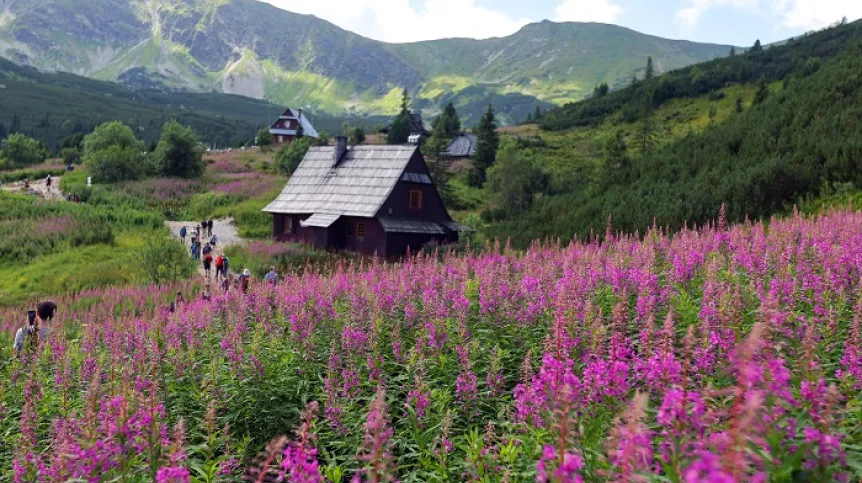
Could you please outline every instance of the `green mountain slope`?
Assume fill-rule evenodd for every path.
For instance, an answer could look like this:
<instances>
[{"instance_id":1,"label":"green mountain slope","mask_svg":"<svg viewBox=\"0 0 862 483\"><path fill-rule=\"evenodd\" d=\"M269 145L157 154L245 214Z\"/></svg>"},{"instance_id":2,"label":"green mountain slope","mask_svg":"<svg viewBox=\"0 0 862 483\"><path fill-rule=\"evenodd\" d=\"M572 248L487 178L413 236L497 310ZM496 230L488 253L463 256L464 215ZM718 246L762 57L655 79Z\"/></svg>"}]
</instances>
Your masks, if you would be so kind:
<instances>
[{"instance_id":1,"label":"green mountain slope","mask_svg":"<svg viewBox=\"0 0 862 483\"><path fill-rule=\"evenodd\" d=\"M854 121L862 116L862 21L807 35L778 47L692 66L601 98L571 104L546 113L541 132L529 127L515 130L511 136L518 154L553 174L551 186L535 196L532 205L519 212L490 211L492 236L512 237L515 244L525 244L536 238L583 236L604 232L609 219L615 229L642 233L654 223L673 229L714 219L724 203L728 222L788 211L799 200L838 190L846 192L862 187L862 124ZM651 149L642 150L645 120L649 118ZM654 103L648 118L643 114L647 97Z\"/></svg>"},{"instance_id":2,"label":"green mountain slope","mask_svg":"<svg viewBox=\"0 0 862 483\"><path fill-rule=\"evenodd\" d=\"M265 101L218 93L167 92L148 89L134 90L116 83L94 80L67 73L43 73L29 67L19 66L0 58L0 122L8 129L16 115L21 122L21 131L43 141L52 148L75 128L88 130L103 122L119 120L131 126L139 137L149 142L157 139L165 122L173 118L193 127L204 142L221 146L232 145L253 139L260 127L268 125L282 112L282 107ZM317 129L333 133L341 129L341 120L324 115L315 115L313 119Z\"/></svg>"},{"instance_id":3,"label":"green mountain slope","mask_svg":"<svg viewBox=\"0 0 862 483\"><path fill-rule=\"evenodd\" d=\"M602 81L616 86L630 79L650 55L655 58L660 72L727 54L729 47L660 39L611 25L544 22L530 25L509 37L485 40L454 39L396 45L374 41L346 31L316 17L294 14L254 0L0 0L0 56L42 69L65 71L103 80L119 81L135 88L183 89L202 92L219 91L337 113L390 114L397 110L400 89L407 88L431 116L445 99L461 107L468 123L476 120L481 109L473 113L476 93L494 94L504 121L519 121L538 104L548 105L581 99Z\"/></svg>"}]
</instances>

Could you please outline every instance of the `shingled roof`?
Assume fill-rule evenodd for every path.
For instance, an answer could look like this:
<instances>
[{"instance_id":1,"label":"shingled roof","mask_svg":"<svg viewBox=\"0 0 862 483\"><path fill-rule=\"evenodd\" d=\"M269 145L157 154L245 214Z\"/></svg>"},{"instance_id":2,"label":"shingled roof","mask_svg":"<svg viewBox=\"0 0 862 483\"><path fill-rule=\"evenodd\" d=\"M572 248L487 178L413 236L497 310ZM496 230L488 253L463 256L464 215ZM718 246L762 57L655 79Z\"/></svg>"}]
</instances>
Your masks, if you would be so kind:
<instances>
[{"instance_id":1,"label":"shingled roof","mask_svg":"<svg viewBox=\"0 0 862 483\"><path fill-rule=\"evenodd\" d=\"M441 155L446 157L461 158L471 157L476 153L477 136L473 134L461 134L455 138Z\"/></svg>"},{"instance_id":2,"label":"shingled roof","mask_svg":"<svg viewBox=\"0 0 862 483\"><path fill-rule=\"evenodd\" d=\"M410 113L410 122L411 135L413 133L426 135L430 135L430 133L425 127L423 122L421 113ZM379 131L379 132L384 134L388 134L391 128L391 123Z\"/></svg>"},{"instance_id":3,"label":"shingled roof","mask_svg":"<svg viewBox=\"0 0 862 483\"><path fill-rule=\"evenodd\" d=\"M374 217L385 202L401 177L407 165L418 148L414 146L356 146L348 149L338 164L334 166L334 147L315 147L311 148L280 195L262 211L270 213L293 214L324 214L361 217Z\"/></svg>"}]
</instances>

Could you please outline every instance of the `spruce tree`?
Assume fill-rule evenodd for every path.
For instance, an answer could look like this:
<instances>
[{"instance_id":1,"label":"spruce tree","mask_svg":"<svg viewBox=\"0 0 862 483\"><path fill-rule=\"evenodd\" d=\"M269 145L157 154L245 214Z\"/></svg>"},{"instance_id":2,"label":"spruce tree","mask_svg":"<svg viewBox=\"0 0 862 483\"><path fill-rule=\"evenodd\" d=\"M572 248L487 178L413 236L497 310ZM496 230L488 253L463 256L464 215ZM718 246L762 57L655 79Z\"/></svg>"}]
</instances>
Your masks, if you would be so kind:
<instances>
[{"instance_id":1,"label":"spruce tree","mask_svg":"<svg viewBox=\"0 0 862 483\"><path fill-rule=\"evenodd\" d=\"M300 138L304 137L304 129L303 124L301 118L298 122L295 136L296 138Z\"/></svg>"},{"instance_id":2,"label":"spruce tree","mask_svg":"<svg viewBox=\"0 0 862 483\"><path fill-rule=\"evenodd\" d=\"M0 122L0 140L5 139L7 135L4 123Z\"/></svg>"},{"instance_id":3,"label":"spruce tree","mask_svg":"<svg viewBox=\"0 0 862 483\"><path fill-rule=\"evenodd\" d=\"M544 115L543 111L539 105L537 105L535 109L534 118L537 122L542 120Z\"/></svg>"},{"instance_id":4,"label":"spruce tree","mask_svg":"<svg viewBox=\"0 0 862 483\"><path fill-rule=\"evenodd\" d=\"M762 51L762 47L761 40L757 39L754 44L752 48L751 47L750 52L760 52Z\"/></svg>"},{"instance_id":5,"label":"spruce tree","mask_svg":"<svg viewBox=\"0 0 862 483\"><path fill-rule=\"evenodd\" d=\"M444 109L443 114L438 118L438 122L443 123L443 126L446 137L454 137L460 133L462 125L457 112L453 104L449 102Z\"/></svg>"},{"instance_id":6,"label":"spruce tree","mask_svg":"<svg viewBox=\"0 0 862 483\"><path fill-rule=\"evenodd\" d=\"M736 55L736 52L735 47L732 46L728 55L732 57Z\"/></svg>"},{"instance_id":7,"label":"spruce tree","mask_svg":"<svg viewBox=\"0 0 862 483\"><path fill-rule=\"evenodd\" d=\"M406 89L403 92L401 110L390 127L390 130L387 136L387 144L393 145L404 144L407 142L411 133L411 118L409 108L410 99Z\"/></svg>"},{"instance_id":8,"label":"spruce tree","mask_svg":"<svg viewBox=\"0 0 862 483\"><path fill-rule=\"evenodd\" d=\"M469 181L471 186L478 187L483 187L487 177L487 170L494 164L499 146L499 137L496 131L497 127L493 107L489 104L488 109L482 117L477 129L477 140L476 153L473 162L473 168L470 173Z\"/></svg>"},{"instance_id":9,"label":"spruce tree","mask_svg":"<svg viewBox=\"0 0 862 483\"><path fill-rule=\"evenodd\" d=\"M651 81L654 77L655 73L654 69L653 60L651 56L649 56L647 62L644 80L648 82Z\"/></svg>"},{"instance_id":10,"label":"spruce tree","mask_svg":"<svg viewBox=\"0 0 862 483\"><path fill-rule=\"evenodd\" d=\"M428 166L432 179L445 203L449 204L452 199L453 192L450 183L452 176L449 160L440 155L447 149L449 138L446 133L444 114L440 115L434 125L431 137L423 148L427 161Z\"/></svg>"},{"instance_id":11,"label":"spruce tree","mask_svg":"<svg viewBox=\"0 0 862 483\"><path fill-rule=\"evenodd\" d=\"M763 77L759 82L759 86L753 101L753 105L757 105L761 103L766 100L769 94L769 87L767 81Z\"/></svg>"},{"instance_id":12,"label":"spruce tree","mask_svg":"<svg viewBox=\"0 0 862 483\"><path fill-rule=\"evenodd\" d=\"M13 118L9 129L8 134L12 135L10 134L20 133L22 128L21 127L21 121L17 113L13 115Z\"/></svg>"}]
</instances>

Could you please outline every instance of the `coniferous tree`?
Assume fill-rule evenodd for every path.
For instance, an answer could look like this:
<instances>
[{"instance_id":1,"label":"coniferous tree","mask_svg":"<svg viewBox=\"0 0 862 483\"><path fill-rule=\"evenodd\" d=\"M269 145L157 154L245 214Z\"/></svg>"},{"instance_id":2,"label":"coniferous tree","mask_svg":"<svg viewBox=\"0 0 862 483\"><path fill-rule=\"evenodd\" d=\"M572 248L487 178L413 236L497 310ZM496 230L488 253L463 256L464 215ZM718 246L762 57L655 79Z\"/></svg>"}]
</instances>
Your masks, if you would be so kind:
<instances>
[{"instance_id":1,"label":"coniferous tree","mask_svg":"<svg viewBox=\"0 0 862 483\"><path fill-rule=\"evenodd\" d=\"M442 114L435 123L431 137L423 148L431 176L441 196L447 205L452 201L453 193L450 183L452 176L450 169L450 161L441 155L447 148L449 141L449 136L446 135L445 123L441 120Z\"/></svg>"},{"instance_id":2,"label":"coniferous tree","mask_svg":"<svg viewBox=\"0 0 862 483\"><path fill-rule=\"evenodd\" d=\"M442 116L438 118L439 122L442 122L446 137L453 137L460 133L462 125L457 112L453 104L449 102L444 109Z\"/></svg>"},{"instance_id":3,"label":"coniferous tree","mask_svg":"<svg viewBox=\"0 0 862 483\"><path fill-rule=\"evenodd\" d=\"M0 122L0 140L5 139L7 135L4 123Z\"/></svg>"},{"instance_id":4,"label":"coniferous tree","mask_svg":"<svg viewBox=\"0 0 862 483\"><path fill-rule=\"evenodd\" d=\"M648 57L644 82L645 84L643 91L641 122L639 132L642 156L648 154L652 149L654 145L655 126L652 118L653 106L653 86L651 81L654 77L654 70L652 58Z\"/></svg>"},{"instance_id":5,"label":"coniferous tree","mask_svg":"<svg viewBox=\"0 0 862 483\"><path fill-rule=\"evenodd\" d=\"M410 99L406 89L403 92L401 110L390 127L390 130L387 136L387 144L394 145L403 144L407 142L411 133L411 118L409 108Z\"/></svg>"},{"instance_id":6,"label":"coniferous tree","mask_svg":"<svg viewBox=\"0 0 862 483\"><path fill-rule=\"evenodd\" d=\"M759 52L763 51L761 42L758 38L754 44L752 48L751 47L750 52L754 53L755 52Z\"/></svg>"},{"instance_id":7,"label":"coniferous tree","mask_svg":"<svg viewBox=\"0 0 862 483\"><path fill-rule=\"evenodd\" d=\"M728 55L732 57L736 55L736 51L734 46L732 46Z\"/></svg>"},{"instance_id":8,"label":"coniferous tree","mask_svg":"<svg viewBox=\"0 0 862 483\"><path fill-rule=\"evenodd\" d=\"M741 113L743 110L743 101L741 97L737 97L735 105L735 109L737 113Z\"/></svg>"},{"instance_id":9,"label":"coniferous tree","mask_svg":"<svg viewBox=\"0 0 862 483\"><path fill-rule=\"evenodd\" d=\"M537 122L542 120L544 116L544 114L540 106L537 105L535 109L534 118Z\"/></svg>"},{"instance_id":10,"label":"coniferous tree","mask_svg":"<svg viewBox=\"0 0 862 483\"><path fill-rule=\"evenodd\" d=\"M496 131L497 127L493 107L489 104L488 109L482 117L477 129L477 140L476 153L473 162L473 168L470 174L469 181L471 186L478 187L483 187L487 177L487 170L494 164L499 146L499 137Z\"/></svg>"},{"instance_id":11,"label":"coniferous tree","mask_svg":"<svg viewBox=\"0 0 862 483\"><path fill-rule=\"evenodd\" d=\"M534 122L533 115L532 113L528 113L526 121L526 124L530 124Z\"/></svg>"},{"instance_id":12,"label":"coniferous tree","mask_svg":"<svg viewBox=\"0 0 862 483\"><path fill-rule=\"evenodd\" d=\"M644 80L648 82L652 80L654 77L655 73L654 69L653 60L651 56L648 57L646 68Z\"/></svg>"},{"instance_id":13,"label":"coniferous tree","mask_svg":"<svg viewBox=\"0 0 862 483\"><path fill-rule=\"evenodd\" d=\"M21 132L22 127L21 126L21 122L20 118L17 113L13 115L13 118L9 129L8 134L12 134Z\"/></svg>"},{"instance_id":14,"label":"coniferous tree","mask_svg":"<svg viewBox=\"0 0 862 483\"><path fill-rule=\"evenodd\" d=\"M753 101L753 105L757 105L761 103L766 100L769 94L769 87L767 82L765 79L761 79L759 83L758 89L756 93Z\"/></svg>"}]
</instances>

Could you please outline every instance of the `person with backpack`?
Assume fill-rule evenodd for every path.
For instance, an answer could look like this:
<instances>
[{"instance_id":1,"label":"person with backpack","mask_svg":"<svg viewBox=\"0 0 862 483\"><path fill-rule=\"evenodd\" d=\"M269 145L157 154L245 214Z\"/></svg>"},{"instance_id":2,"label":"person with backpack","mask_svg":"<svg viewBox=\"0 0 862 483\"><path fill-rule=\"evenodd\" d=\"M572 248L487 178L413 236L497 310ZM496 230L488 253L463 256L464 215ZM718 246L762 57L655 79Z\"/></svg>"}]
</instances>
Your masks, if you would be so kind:
<instances>
[{"instance_id":1,"label":"person with backpack","mask_svg":"<svg viewBox=\"0 0 862 483\"><path fill-rule=\"evenodd\" d=\"M184 245L185 244L187 232L187 227L185 226L183 226L180 230L179 234L181 239L181 241Z\"/></svg>"},{"instance_id":2,"label":"person with backpack","mask_svg":"<svg viewBox=\"0 0 862 483\"><path fill-rule=\"evenodd\" d=\"M238 280L239 287L245 295L247 294L250 286L250 282L251 274L250 270L246 268L243 271Z\"/></svg>"},{"instance_id":3,"label":"person with backpack","mask_svg":"<svg viewBox=\"0 0 862 483\"><path fill-rule=\"evenodd\" d=\"M208 222L207 220L203 220L201 223L201 229L202 229L201 233L201 237L207 236Z\"/></svg>"},{"instance_id":4,"label":"person with backpack","mask_svg":"<svg viewBox=\"0 0 862 483\"><path fill-rule=\"evenodd\" d=\"M213 260L213 256L209 253L207 253L204 257L203 261L203 265L205 273L206 278L208 281L211 277L211 267Z\"/></svg>"},{"instance_id":5,"label":"person with backpack","mask_svg":"<svg viewBox=\"0 0 862 483\"><path fill-rule=\"evenodd\" d=\"M203 247L203 251L202 252L204 256L211 254L213 250L212 246L208 243L207 245Z\"/></svg>"},{"instance_id":6,"label":"person with backpack","mask_svg":"<svg viewBox=\"0 0 862 483\"><path fill-rule=\"evenodd\" d=\"M222 274L223 278L228 278L229 272L229 260L228 255L224 254L222 255L223 261L223 272Z\"/></svg>"},{"instance_id":7,"label":"person with backpack","mask_svg":"<svg viewBox=\"0 0 862 483\"><path fill-rule=\"evenodd\" d=\"M216 282L218 283L223 274L224 264L224 258L222 255L218 255L215 260L215 268Z\"/></svg>"},{"instance_id":8,"label":"person with backpack","mask_svg":"<svg viewBox=\"0 0 862 483\"><path fill-rule=\"evenodd\" d=\"M209 220L208 223L208 233L210 237L214 236L213 231L214 226L214 222L213 220Z\"/></svg>"},{"instance_id":9,"label":"person with backpack","mask_svg":"<svg viewBox=\"0 0 862 483\"><path fill-rule=\"evenodd\" d=\"M193 243L191 249L193 260L197 261L200 260L200 256L201 254L200 249L200 245L197 243Z\"/></svg>"},{"instance_id":10,"label":"person with backpack","mask_svg":"<svg viewBox=\"0 0 862 483\"><path fill-rule=\"evenodd\" d=\"M277 285L277 284L279 280L279 276L276 271L274 266L272 266L269 271L265 276L264 281L274 286Z\"/></svg>"},{"instance_id":11,"label":"person with backpack","mask_svg":"<svg viewBox=\"0 0 862 483\"><path fill-rule=\"evenodd\" d=\"M212 235L212 236L209 243L214 247L216 247L217 243L217 237L216 235Z\"/></svg>"},{"instance_id":12,"label":"person with backpack","mask_svg":"<svg viewBox=\"0 0 862 483\"><path fill-rule=\"evenodd\" d=\"M50 301L46 301L38 304L35 311L28 311L28 322L26 326L20 328L16 333L14 338L13 351L15 355L19 357L23 355L25 349L32 350L37 348L51 333L51 324L57 307L56 303Z\"/></svg>"}]
</instances>

